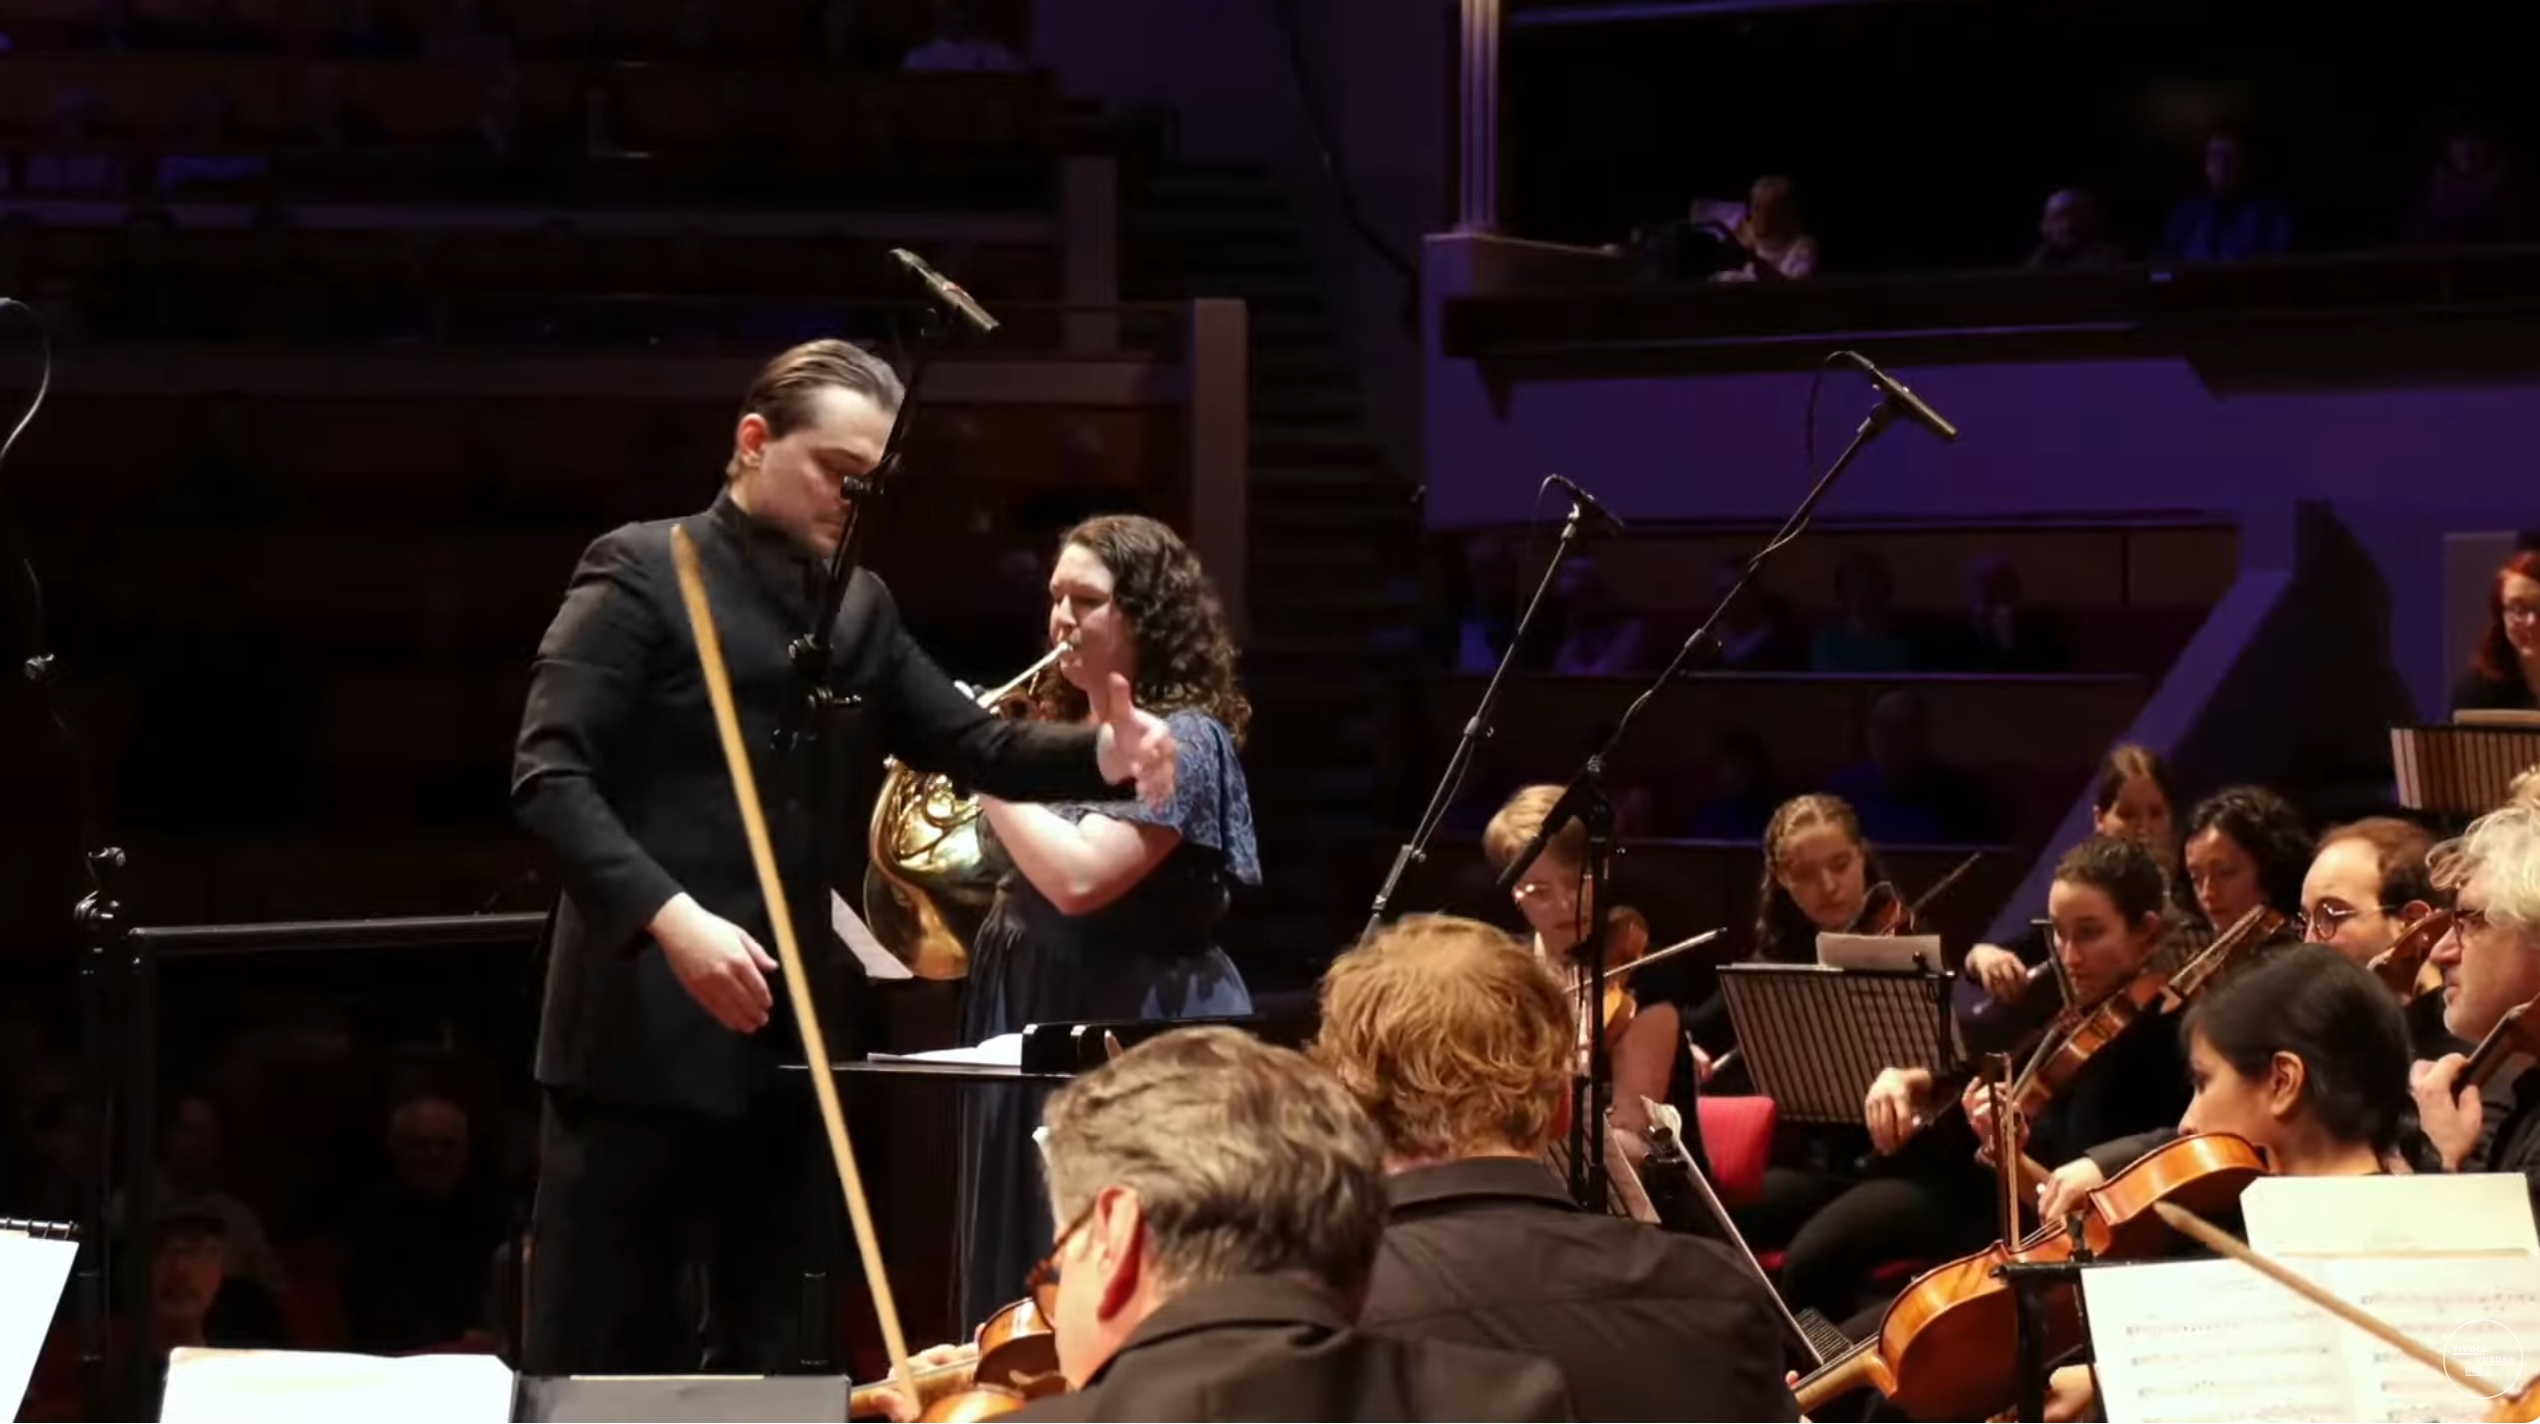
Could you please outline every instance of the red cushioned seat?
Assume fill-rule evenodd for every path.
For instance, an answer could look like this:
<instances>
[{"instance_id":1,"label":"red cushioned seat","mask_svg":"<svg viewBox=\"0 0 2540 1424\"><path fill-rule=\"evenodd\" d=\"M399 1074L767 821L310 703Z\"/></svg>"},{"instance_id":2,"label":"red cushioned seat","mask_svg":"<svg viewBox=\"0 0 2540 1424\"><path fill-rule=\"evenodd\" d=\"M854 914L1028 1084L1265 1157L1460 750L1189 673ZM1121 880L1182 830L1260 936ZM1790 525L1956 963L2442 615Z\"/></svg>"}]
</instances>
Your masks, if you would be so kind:
<instances>
[{"instance_id":1,"label":"red cushioned seat","mask_svg":"<svg viewBox=\"0 0 2540 1424\"><path fill-rule=\"evenodd\" d=\"M1704 1152L1710 1164L1714 1185L1726 1206L1747 1205L1759 1199L1777 1122L1777 1107L1771 1099L1758 1096L1725 1097L1704 1095L1698 1101L1698 1122Z\"/></svg>"}]
</instances>

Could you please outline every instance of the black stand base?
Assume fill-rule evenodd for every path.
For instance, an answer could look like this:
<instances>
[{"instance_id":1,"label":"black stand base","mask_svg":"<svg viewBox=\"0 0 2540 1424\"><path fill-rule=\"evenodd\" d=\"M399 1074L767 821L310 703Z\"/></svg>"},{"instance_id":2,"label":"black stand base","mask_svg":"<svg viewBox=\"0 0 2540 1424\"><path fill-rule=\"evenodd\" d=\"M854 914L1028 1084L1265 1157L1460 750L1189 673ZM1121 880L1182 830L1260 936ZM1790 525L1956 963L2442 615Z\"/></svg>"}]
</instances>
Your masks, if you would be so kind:
<instances>
[{"instance_id":1,"label":"black stand base","mask_svg":"<svg viewBox=\"0 0 2540 1424\"><path fill-rule=\"evenodd\" d=\"M2081 1315L2083 1340L2087 1341L2087 1316L2080 1287L2081 1272L2097 1264L2087 1245L2081 1216L2069 1215L2066 1225L2073 1253L2066 1261L2011 1262L1996 1268L1994 1274L2011 1288L2014 1294L2018 1380L2017 1418L2024 1421L2044 1421L2054 1362L2046 1354L2053 1331L2048 1292L2068 1287L2075 1311Z\"/></svg>"}]
</instances>

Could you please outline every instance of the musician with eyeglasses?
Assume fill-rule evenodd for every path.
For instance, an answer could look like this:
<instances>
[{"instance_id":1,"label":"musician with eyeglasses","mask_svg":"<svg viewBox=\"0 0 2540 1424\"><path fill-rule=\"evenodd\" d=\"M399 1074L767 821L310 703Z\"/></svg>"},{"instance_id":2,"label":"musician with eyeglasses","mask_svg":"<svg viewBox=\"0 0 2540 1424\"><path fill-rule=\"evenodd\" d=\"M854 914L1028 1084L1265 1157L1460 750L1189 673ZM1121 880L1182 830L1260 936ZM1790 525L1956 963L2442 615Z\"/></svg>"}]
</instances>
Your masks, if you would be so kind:
<instances>
[{"instance_id":1,"label":"musician with eyeglasses","mask_svg":"<svg viewBox=\"0 0 2540 1424\"><path fill-rule=\"evenodd\" d=\"M2430 1152L2416 1164L2420 1170L2520 1172L2532 1177L2535 1200L2540 1202L2540 1071L2530 1047L2536 1035L2522 1029L2525 1007L2540 997L2540 807L2510 806L2475 820L2460 839L2436 848L2435 885L2452 893L2452 928L2433 950L2432 961L2443 973L2446 1028L2458 1038L2486 1049L2490 1035L2505 1026L2494 1051L2502 1056L2494 1079L2510 1083L2510 1109L2491 1127L2478 1093L2463 1081L2472 1057L2458 1052L2415 1066L2411 1085Z\"/></svg>"},{"instance_id":2,"label":"musician with eyeglasses","mask_svg":"<svg viewBox=\"0 0 2540 1424\"><path fill-rule=\"evenodd\" d=\"M1030 1279L1071 1392L1041 1398L1008 1418L1028 1419L1319 1420L1557 1420L1573 1418L1560 1373L1549 1363L1519 1354L1368 1333L1352 1324L1385 1230L1384 1146L1376 1128L1335 1078L1293 1050L1271 1046L1231 1028L1211 1026L1170 1031L1068 1083L1046 1105L1048 1193L1059 1228Z\"/></svg>"}]
</instances>

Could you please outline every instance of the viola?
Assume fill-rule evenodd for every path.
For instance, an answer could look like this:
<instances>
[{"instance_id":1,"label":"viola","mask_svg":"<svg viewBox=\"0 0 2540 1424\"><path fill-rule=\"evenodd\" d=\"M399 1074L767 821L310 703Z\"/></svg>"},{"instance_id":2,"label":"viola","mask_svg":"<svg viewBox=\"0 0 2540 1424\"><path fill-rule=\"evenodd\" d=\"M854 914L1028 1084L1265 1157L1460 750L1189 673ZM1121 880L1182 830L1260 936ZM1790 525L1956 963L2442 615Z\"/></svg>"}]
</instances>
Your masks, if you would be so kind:
<instances>
[{"instance_id":1,"label":"viola","mask_svg":"<svg viewBox=\"0 0 2540 1424\"><path fill-rule=\"evenodd\" d=\"M2482 1418L2489 1424L2532 1424L2540 1419L2540 1375L2536 1375L2516 1392L2499 1399Z\"/></svg>"},{"instance_id":2,"label":"viola","mask_svg":"<svg viewBox=\"0 0 2540 1424\"><path fill-rule=\"evenodd\" d=\"M2402 1003L2440 987L2439 971L2433 971L2429 961L2432 950L2452 928L2453 917L2449 911L2436 909L2409 923L2389 947L2369 961L2368 967Z\"/></svg>"},{"instance_id":3,"label":"viola","mask_svg":"<svg viewBox=\"0 0 2540 1424\"><path fill-rule=\"evenodd\" d=\"M971 1358L915 1373L911 1382L919 1400L921 1421L971 1421L1008 1414L1037 1398L1064 1391L1068 1387L1057 1362L1053 1329L1028 1296L994 1312L977 1331L975 1353ZM850 1393L848 1418L883 1418L881 1396L897 1386L887 1380L857 1388Z\"/></svg>"},{"instance_id":4,"label":"viola","mask_svg":"<svg viewBox=\"0 0 2540 1424\"><path fill-rule=\"evenodd\" d=\"M2474 1048L2455 1084L2454 1095L2479 1090L2514 1055L2540 1056L2540 1019L2532 1011L2540 1006L2540 997L2509 1008Z\"/></svg>"},{"instance_id":5,"label":"viola","mask_svg":"<svg viewBox=\"0 0 2540 1424\"><path fill-rule=\"evenodd\" d=\"M1916 1420L1989 1419L2012 1405L2018 1395L2017 1363L2006 1343L2017 1337L2014 1292L1994 1273L2010 1262L2047 1263L2072 1259L2073 1240L2063 1223L2051 1223L2015 1243L2001 1241L1918 1276L1887 1308L1876 1334L1800 1381L1795 1390L1802 1414L1815 1414L1829 1401L1856 1388L1873 1387ZM2216 1134L2183 1137L2155 1149L2088 1194L2081 1216L2084 1243L2095 1258L2143 1258L2159 1254L2170 1238L2155 1208L2164 1201L2205 1215L2233 1207L2248 1183L2268 1172L2259 1151L2243 1138ZM2083 1325L2070 1286L2050 1292L2050 1358L2080 1345Z\"/></svg>"}]
</instances>

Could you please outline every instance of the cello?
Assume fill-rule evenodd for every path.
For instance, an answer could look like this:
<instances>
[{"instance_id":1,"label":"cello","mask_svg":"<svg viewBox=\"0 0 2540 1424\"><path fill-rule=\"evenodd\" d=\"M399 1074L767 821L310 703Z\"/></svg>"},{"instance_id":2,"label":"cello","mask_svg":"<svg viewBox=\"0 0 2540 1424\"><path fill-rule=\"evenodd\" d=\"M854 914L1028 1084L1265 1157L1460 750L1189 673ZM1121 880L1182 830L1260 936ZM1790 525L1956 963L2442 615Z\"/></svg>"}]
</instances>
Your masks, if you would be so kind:
<instances>
[{"instance_id":1,"label":"cello","mask_svg":"<svg viewBox=\"0 0 2540 1424\"><path fill-rule=\"evenodd\" d=\"M2018 1389L2015 1361L2003 1344L2016 1336L2014 1292L1995 1272L2010 1262L2046 1263L2073 1259L2073 1237L2058 1223L1943 1264L1918 1277L1886 1308L1877 1333L1799 1381L1794 1391L1804 1414L1855 1388L1872 1387L1917 1420L1989 1419L2012 1404ZM2207 1214L2233 1206L2248 1183L2268 1172L2257 1148L2235 1135L2201 1134L2176 1139L2152 1151L2088 1194L2080 1219L2085 1244L2095 1259L2156 1256L2171 1237L2156 1208L2165 1202ZM2068 1351L2080 1343L2081 1322L2070 1287L2055 1291L2049 1355Z\"/></svg>"}]
</instances>

